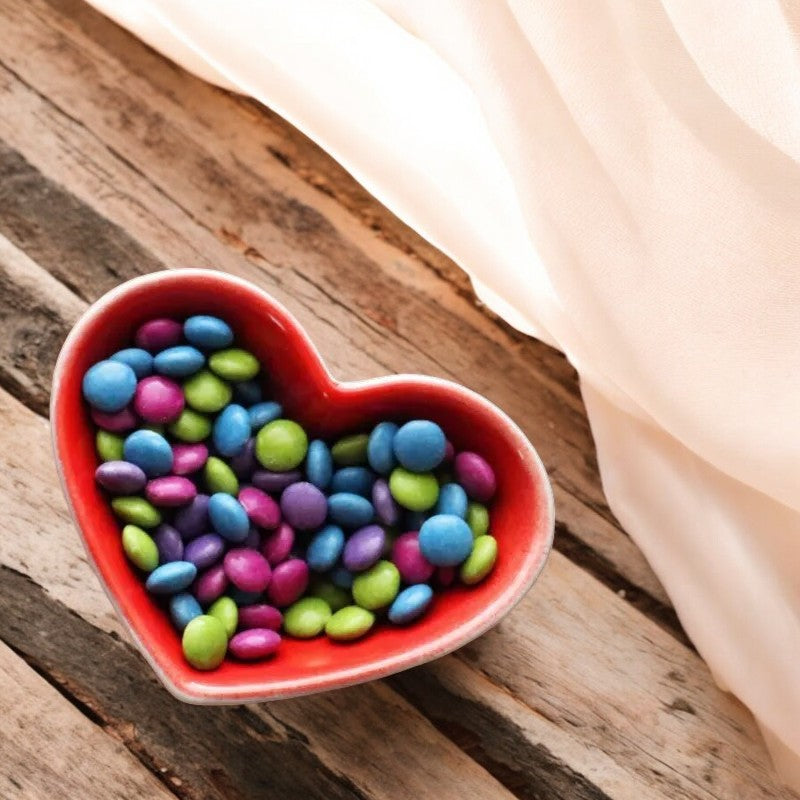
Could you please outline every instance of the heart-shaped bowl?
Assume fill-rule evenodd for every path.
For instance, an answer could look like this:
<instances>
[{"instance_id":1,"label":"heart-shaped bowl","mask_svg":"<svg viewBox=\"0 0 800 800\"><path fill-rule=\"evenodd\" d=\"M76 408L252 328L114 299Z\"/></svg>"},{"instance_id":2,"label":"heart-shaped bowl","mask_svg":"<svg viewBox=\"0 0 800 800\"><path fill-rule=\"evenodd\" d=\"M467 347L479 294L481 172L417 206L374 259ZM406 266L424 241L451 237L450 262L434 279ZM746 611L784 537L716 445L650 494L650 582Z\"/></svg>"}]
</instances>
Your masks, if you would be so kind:
<instances>
[{"instance_id":1,"label":"heart-shaped bowl","mask_svg":"<svg viewBox=\"0 0 800 800\"><path fill-rule=\"evenodd\" d=\"M546 472L533 446L509 417L485 398L453 382L419 375L397 375L348 383L338 382L328 372L308 335L286 309L263 291L241 279L212 270L176 269L132 279L106 294L88 309L68 335L56 363L51 400L51 419L55 458L65 494L89 557L107 593L141 651L168 690L181 700L196 703L232 703L277 699L331 689L379 678L447 654L493 627L521 599L541 572L551 547L554 530L553 498ZM427 616L408 627L381 626L363 639L342 645L323 636L313 640L285 640L274 659L256 664L226 660L217 670L205 672L194 669L183 658L180 639L165 613L148 595L142 580L124 556L120 540L120 525L93 477L99 461L94 448L94 428L81 394L81 380L88 367L131 342L135 328L148 319L167 316L179 319L203 312L225 318L234 328L238 345L250 350L261 360L270 396L282 402L285 415L300 422L311 436L328 438L368 430L379 421L427 418L439 422L456 448L479 451L494 467L499 488L490 508L491 532L499 543L499 556L493 572L477 587L452 587L438 594Z\"/></svg>"}]
</instances>

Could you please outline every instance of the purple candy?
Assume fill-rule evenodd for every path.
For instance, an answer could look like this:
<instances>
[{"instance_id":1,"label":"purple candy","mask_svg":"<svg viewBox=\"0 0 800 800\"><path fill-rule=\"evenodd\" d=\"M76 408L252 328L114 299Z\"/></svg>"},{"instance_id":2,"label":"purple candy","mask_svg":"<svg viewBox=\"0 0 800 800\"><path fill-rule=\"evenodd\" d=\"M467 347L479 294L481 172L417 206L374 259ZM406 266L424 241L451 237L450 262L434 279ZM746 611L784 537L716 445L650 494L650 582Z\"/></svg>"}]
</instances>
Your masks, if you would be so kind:
<instances>
[{"instance_id":1,"label":"purple candy","mask_svg":"<svg viewBox=\"0 0 800 800\"><path fill-rule=\"evenodd\" d=\"M277 529L265 537L262 545L261 552L273 567L286 560L289 556L294 545L295 535L293 528L284 522L279 525Z\"/></svg>"},{"instance_id":2,"label":"purple candy","mask_svg":"<svg viewBox=\"0 0 800 800\"><path fill-rule=\"evenodd\" d=\"M202 494L198 494L186 507L177 512L173 521L173 525L181 534L185 540L199 535L210 527L208 512L209 496Z\"/></svg>"},{"instance_id":3,"label":"purple candy","mask_svg":"<svg viewBox=\"0 0 800 800\"><path fill-rule=\"evenodd\" d=\"M484 503L490 501L496 490L496 479L493 469L484 458L473 452L461 452L454 458L454 470L456 478L471 499Z\"/></svg>"},{"instance_id":4,"label":"purple candy","mask_svg":"<svg viewBox=\"0 0 800 800\"><path fill-rule=\"evenodd\" d=\"M349 571L363 571L375 564L380 558L383 551L385 539L385 531L378 525L368 525L358 530L350 536L345 545L342 557L343 564Z\"/></svg>"},{"instance_id":5,"label":"purple candy","mask_svg":"<svg viewBox=\"0 0 800 800\"><path fill-rule=\"evenodd\" d=\"M282 624L283 616L277 608L266 604L254 604L256 605L246 606L239 609L238 620L238 625L240 629L260 628L279 630Z\"/></svg>"},{"instance_id":6,"label":"purple candy","mask_svg":"<svg viewBox=\"0 0 800 800\"><path fill-rule=\"evenodd\" d=\"M251 661L264 659L274 654L280 645L281 637L276 631L263 628L253 628L236 633L228 642L228 652L237 659Z\"/></svg>"},{"instance_id":7,"label":"purple candy","mask_svg":"<svg viewBox=\"0 0 800 800\"><path fill-rule=\"evenodd\" d=\"M244 448L239 453L228 458L228 464L238 478L243 479L248 478L258 466L255 457L255 439L251 437L245 444Z\"/></svg>"},{"instance_id":8,"label":"purple candy","mask_svg":"<svg viewBox=\"0 0 800 800\"><path fill-rule=\"evenodd\" d=\"M124 433L132 430L136 427L138 422L137 418L130 408L125 408L120 411L112 413L103 412L92 407L91 412L92 419L98 427L102 428L107 431L115 433Z\"/></svg>"},{"instance_id":9,"label":"purple candy","mask_svg":"<svg viewBox=\"0 0 800 800\"><path fill-rule=\"evenodd\" d=\"M213 565L219 561L225 550L225 539L214 533L207 533L196 538L187 543L184 549L183 560L193 563L199 570L203 570Z\"/></svg>"},{"instance_id":10,"label":"purple candy","mask_svg":"<svg viewBox=\"0 0 800 800\"><path fill-rule=\"evenodd\" d=\"M306 562L301 559L291 559L276 566L273 571L267 594L271 603L279 608L289 606L298 599L305 591L308 585L309 577L309 571Z\"/></svg>"},{"instance_id":11,"label":"purple candy","mask_svg":"<svg viewBox=\"0 0 800 800\"><path fill-rule=\"evenodd\" d=\"M374 508L379 521L384 524L390 526L394 525L398 522L400 514L400 509L391 494L387 481L382 478L378 478L373 484L371 497Z\"/></svg>"},{"instance_id":12,"label":"purple candy","mask_svg":"<svg viewBox=\"0 0 800 800\"><path fill-rule=\"evenodd\" d=\"M159 563L162 564L174 561L184 560L184 546L179 532L173 527L165 523L161 523L156 529L153 537L159 553Z\"/></svg>"},{"instance_id":13,"label":"purple candy","mask_svg":"<svg viewBox=\"0 0 800 800\"><path fill-rule=\"evenodd\" d=\"M102 487L115 494L129 495L137 493L143 489L147 480L146 476L142 469L136 465L125 461L109 461L100 465L95 472L95 479Z\"/></svg>"},{"instance_id":14,"label":"purple candy","mask_svg":"<svg viewBox=\"0 0 800 800\"><path fill-rule=\"evenodd\" d=\"M426 583L434 573L435 567L422 555L419 544L417 531L402 533L395 541L392 547L391 558L400 573L402 580L406 583L411 584Z\"/></svg>"},{"instance_id":15,"label":"purple candy","mask_svg":"<svg viewBox=\"0 0 800 800\"><path fill-rule=\"evenodd\" d=\"M208 449L203 443L196 444L176 444L172 446L173 454L173 472L177 475L187 475L198 471L204 466L208 458Z\"/></svg>"},{"instance_id":16,"label":"purple candy","mask_svg":"<svg viewBox=\"0 0 800 800\"><path fill-rule=\"evenodd\" d=\"M200 604L204 606L208 605L220 597L225 591L228 585L228 580L222 562L211 567L198 576L192 588L193 593Z\"/></svg>"},{"instance_id":17,"label":"purple candy","mask_svg":"<svg viewBox=\"0 0 800 800\"><path fill-rule=\"evenodd\" d=\"M276 528L280 524L281 518L281 510L277 502L262 490L254 487L243 487L238 494L238 500L245 509L251 522L263 528L271 530Z\"/></svg>"},{"instance_id":18,"label":"purple candy","mask_svg":"<svg viewBox=\"0 0 800 800\"><path fill-rule=\"evenodd\" d=\"M287 487L302 480L302 473L298 470L293 470L285 472L273 472L268 470L260 469L254 472L251 477L251 483L258 488L264 491L274 493L282 492Z\"/></svg>"},{"instance_id":19,"label":"purple candy","mask_svg":"<svg viewBox=\"0 0 800 800\"><path fill-rule=\"evenodd\" d=\"M247 536L240 544L241 547L260 550L261 546L261 534L257 529L251 526Z\"/></svg>"},{"instance_id":20,"label":"purple candy","mask_svg":"<svg viewBox=\"0 0 800 800\"><path fill-rule=\"evenodd\" d=\"M147 498L152 504L162 507L171 507L185 505L194 499L197 493L196 486L187 478L175 475L171 475L152 479L148 482L145 492Z\"/></svg>"},{"instance_id":21,"label":"purple candy","mask_svg":"<svg viewBox=\"0 0 800 800\"><path fill-rule=\"evenodd\" d=\"M144 378L138 382L133 401L135 411L144 420L151 423L165 424L175 421L180 415L184 407L184 394L179 384L168 378L156 375Z\"/></svg>"},{"instance_id":22,"label":"purple candy","mask_svg":"<svg viewBox=\"0 0 800 800\"><path fill-rule=\"evenodd\" d=\"M283 492L281 498L281 510L286 521L294 528L298 530L312 530L317 528L325 521L328 509L326 496L314 485L308 482L298 482L287 487Z\"/></svg>"},{"instance_id":23,"label":"purple candy","mask_svg":"<svg viewBox=\"0 0 800 800\"><path fill-rule=\"evenodd\" d=\"M263 592L270 583L272 571L266 558L255 550L244 548L236 548L231 550L225 555L224 562L225 573L233 585L245 592Z\"/></svg>"},{"instance_id":24,"label":"purple candy","mask_svg":"<svg viewBox=\"0 0 800 800\"><path fill-rule=\"evenodd\" d=\"M134 338L136 346L152 352L156 352L178 344L182 339L183 325L175 320L164 318L159 318L144 323L137 330Z\"/></svg>"}]
</instances>

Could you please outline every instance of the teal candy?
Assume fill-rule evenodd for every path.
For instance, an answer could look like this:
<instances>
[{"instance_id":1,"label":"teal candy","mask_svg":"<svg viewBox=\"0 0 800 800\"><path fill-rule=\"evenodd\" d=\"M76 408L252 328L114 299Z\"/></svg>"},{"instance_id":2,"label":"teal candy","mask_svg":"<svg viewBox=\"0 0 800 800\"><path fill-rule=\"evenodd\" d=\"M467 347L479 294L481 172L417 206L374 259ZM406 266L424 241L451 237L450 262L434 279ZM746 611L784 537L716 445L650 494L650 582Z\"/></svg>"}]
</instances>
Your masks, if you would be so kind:
<instances>
[{"instance_id":1,"label":"teal candy","mask_svg":"<svg viewBox=\"0 0 800 800\"><path fill-rule=\"evenodd\" d=\"M193 595L186 592L182 592L171 596L169 603L169 609L170 617L175 627L179 632L183 632L187 624L193 619L203 614L203 611L199 603Z\"/></svg>"},{"instance_id":2,"label":"teal candy","mask_svg":"<svg viewBox=\"0 0 800 800\"><path fill-rule=\"evenodd\" d=\"M318 488L325 491L329 486L332 478L333 470L333 462L330 450L325 442L321 440L314 440L309 445L306 460L306 473L308 480Z\"/></svg>"},{"instance_id":3,"label":"teal candy","mask_svg":"<svg viewBox=\"0 0 800 800\"><path fill-rule=\"evenodd\" d=\"M229 457L236 455L243 450L251 432L250 418L246 409L240 405L230 404L218 415L214 422L212 434L214 444L219 454Z\"/></svg>"},{"instance_id":4,"label":"teal candy","mask_svg":"<svg viewBox=\"0 0 800 800\"><path fill-rule=\"evenodd\" d=\"M338 469L334 474L330 486L330 493L339 493L343 492L357 494L368 498L371 497L372 486L376 479L376 475L368 468L360 466L351 466Z\"/></svg>"},{"instance_id":5,"label":"teal candy","mask_svg":"<svg viewBox=\"0 0 800 800\"><path fill-rule=\"evenodd\" d=\"M462 518L466 518L467 510L469 501L466 493L460 485L455 483L448 483L440 487L439 497L435 509L435 514L451 514Z\"/></svg>"},{"instance_id":6,"label":"teal candy","mask_svg":"<svg viewBox=\"0 0 800 800\"><path fill-rule=\"evenodd\" d=\"M345 536L341 528L335 525L327 525L313 536L307 548L305 557L310 569L316 572L324 572L332 568L340 558L345 544Z\"/></svg>"},{"instance_id":7,"label":"teal candy","mask_svg":"<svg viewBox=\"0 0 800 800\"><path fill-rule=\"evenodd\" d=\"M328 496L328 508L330 519L345 528L360 528L370 523L374 516L374 509L371 502L365 498L352 493L339 493Z\"/></svg>"},{"instance_id":8,"label":"teal candy","mask_svg":"<svg viewBox=\"0 0 800 800\"><path fill-rule=\"evenodd\" d=\"M110 360L120 362L129 365L138 379L149 376L153 370L153 356L147 351L141 348L127 348L117 352L110 356Z\"/></svg>"},{"instance_id":9,"label":"teal candy","mask_svg":"<svg viewBox=\"0 0 800 800\"><path fill-rule=\"evenodd\" d=\"M428 420L413 420L403 425L397 432L393 440L394 453L401 465L407 470L418 473L431 471L437 467L444 459L446 448L446 438L440 426Z\"/></svg>"},{"instance_id":10,"label":"teal candy","mask_svg":"<svg viewBox=\"0 0 800 800\"><path fill-rule=\"evenodd\" d=\"M379 474L385 476L389 474L397 464L393 446L394 438L398 430L398 426L391 422L380 422L373 430L369 438L367 450L368 461L373 470Z\"/></svg>"},{"instance_id":11,"label":"teal candy","mask_svg":"<svg viewBox=\"0 0 800 800\"><path fill-rule=\"evenodd\" d=\"M392 603L387 614L389 621L399 625L406 624L419 618L428 609L433 597L433 590L426 584L415 584L401 591Z\"/></svg>"},{"instance_id":12,"label":"teal candy","mask_svg":"<svg viewBox=\"0 0 800 800\"><path fill-rule=\"evenodd\" d=\"M197 575L197 569L195 565L186 561L174 561L159 566L149 574L145 586L152 594L169 595L178 593L189 587Z\"/></svg>"},{"instance_id":13,"label":"teal candy","mask_svg":"<svg viewBox=\"0 0 800 800\"><path fill-rule=\"evenodd\" d=\"M85 373L82 383L83 394L88 403L94 408L107 413L112 413L120 411L128 405L134 396L137 384L137 378L133 369L126 363L109 359L95 364Z\"/></svg>"},{"instance_id":14,"label":"teal candy","mask_svg":"<svg viewBox=\"0 0 800 800\"><path fill-rule=\"evenodd\" d=\"M249 532L249 519L246 511L239 501L230 494L219 492L210 496L208 507L208 512L212 527L220 536L233 542L242 542L247 536Z\"/></svg>"},{"instance_id":15,"label":"teal candy","mask_svg":"<svg viewBox=\"0 0 800 800\"><path fill-rule=\"evenodd\" d=\"M248 409L249 419L252 433L256 433L267 424L281 417L283 411L282 407L279 403L270 401L256 403Z\"/></svg>"},{"instance_id":16,"label":"teal candy","mask_svg":"<svg viewBox=\"0 0 800 800\"><path fill-rule=\"evenodd\" d=\"M165 475L171 471L173 463L173 453L169 442L160 434L151 430L141 429L130 434L124 441L123 450L124 460L134 464L141 468L149 478Z\"/></svg>"},{"instance_id":17,"label":"teal candy","mask_svg":"<svg viewBox=\"0 0 800 800\"><path fill-rule=\"evenodd\" d=\"M180 345L163 350L154 357L153 366L156 372L170 377L181 378L190 376L205 365L205 356L197 348L186 345Z\"/></svg>"},{"instance_id":18,"label":"teal candy","mask_svg":"<svg viewBox=\"0 0 800 800\"><path fill-rule=\"evenodd\" d=\"M461 563L470 555L473 545L473 536L469 525L462 519L454 515L440 514L430 518L423 523L419 532L419 545L421 553L428 561L436 566L454 566Z\"/></svg>"},{"instance_id":19,"label":"teal candy","mask_svg":"<svg viewBox=\"0 0 800 800\"><path fill-rule=\"evenodd\" d=\"M227 323L216 317L208 315L195 315L187 319L184 324L184 335L189 342L199 348L206 350L215 350L227 347L233 342L233 331Z\"/></svg>"}]
</instances>

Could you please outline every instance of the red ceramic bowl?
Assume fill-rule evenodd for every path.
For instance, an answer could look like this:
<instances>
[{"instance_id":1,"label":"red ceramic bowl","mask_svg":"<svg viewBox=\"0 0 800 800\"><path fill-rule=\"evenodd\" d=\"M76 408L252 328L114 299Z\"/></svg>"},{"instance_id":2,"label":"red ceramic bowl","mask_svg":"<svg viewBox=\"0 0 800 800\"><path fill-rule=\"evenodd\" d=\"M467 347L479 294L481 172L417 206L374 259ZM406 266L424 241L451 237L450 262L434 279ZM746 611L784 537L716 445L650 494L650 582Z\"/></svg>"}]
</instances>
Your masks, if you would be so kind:
<instances>
[{"instance_id":1,"label":"red ceramic bowl","mask_svg":"<svg viewBox=\"0 0 800 800\"><path fill-rule=\"evenodd\" d=\"M59 355L53 381L51 417L56 462L66 496L92 565L133 638L165 686L181 700L198 703L232 703L283 698L341 687L381 677L420 664L455 650L492 627L520 600L539 574L550 550L554 529L553 499L548 479L537 453L518 427L490 401L453 382L416 375L399 375L343 384L332 378L307 334L284 308L263 291L242 280L215 271L184 269L146 275L119 286L91 306L71 331ZM327 437L370 429L377 421L429 418L440 423L457 450L472 449L486 457L495 468L499 489L491 507L491 531L499 543L499 558L491 575L478 586L453 588L439 594L427 616L409 627L381 626L359 642L339 644L322 637L309 641L286 640L273 660L251 665L227 660L216 671L196 671L183 658L180 639L163 610L148 596L142 581L125 558L120 543L120 526L93 477L97 464L93 427L81 394L81 378L89 366L128 344L139 323L159 315L181 318L197 313L218 315L232 324L239 344L255 353L263 365L273 396L283 403L286 415L299 421L312 436Z\"/></svg>"}]
</instances>

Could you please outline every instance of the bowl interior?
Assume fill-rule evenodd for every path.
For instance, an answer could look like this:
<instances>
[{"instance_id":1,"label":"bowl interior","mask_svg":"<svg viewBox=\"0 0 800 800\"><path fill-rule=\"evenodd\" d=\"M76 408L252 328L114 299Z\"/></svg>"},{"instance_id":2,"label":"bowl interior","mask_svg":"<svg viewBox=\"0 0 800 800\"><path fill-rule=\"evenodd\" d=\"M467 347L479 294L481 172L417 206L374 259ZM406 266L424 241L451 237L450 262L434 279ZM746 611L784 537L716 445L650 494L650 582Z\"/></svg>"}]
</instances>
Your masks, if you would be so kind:
<instances>
[{"instance_id":1,"label":"bowl interior","mask_svg":"<svg viewBox=\"0 0 800 800\"><path fill-rule=\"evenodd\" d=\"M88 552L105 587L146 656L170 690L183 699L198 702L227 702L284 697L353 683L385 675L451 651L489 628L520 599L541 569L550 547L553 529L552 499L547 477L533 448L516 426L490 402L453 383L420 376L395 376L347 384L332 380L307 336L286 310L254 286L221 273L197 270L176 270L135 279L105 296L80 320L63 347L54 378L52 417L56 454L62 480ZM197 313L210 313L226 319L236 331L237 344L252 351L263 363L267 394L283 403L286 414L304 424L310 435L328 437L369 429L381 419L430 418L440 423L457 449L474 449L491 461L498 478L498 493L491 507L491 533L499 540L500 552L496 567L486 580L474 588L455 587L437 595L432 609L422 620L407 628L383 626L360 641L341 645L322 637L309 641L287 640L273 660L256 664L226 662L214 672L193 670L183 659L179 638L163 609L147 594L141 578L124 557L120 543L120 526L93 477L97 464L93 426L81 396L81 379L88 366L128 344L138 324L157 316L181 318Z\"/></svg>"}]
</instances>

